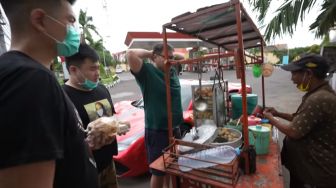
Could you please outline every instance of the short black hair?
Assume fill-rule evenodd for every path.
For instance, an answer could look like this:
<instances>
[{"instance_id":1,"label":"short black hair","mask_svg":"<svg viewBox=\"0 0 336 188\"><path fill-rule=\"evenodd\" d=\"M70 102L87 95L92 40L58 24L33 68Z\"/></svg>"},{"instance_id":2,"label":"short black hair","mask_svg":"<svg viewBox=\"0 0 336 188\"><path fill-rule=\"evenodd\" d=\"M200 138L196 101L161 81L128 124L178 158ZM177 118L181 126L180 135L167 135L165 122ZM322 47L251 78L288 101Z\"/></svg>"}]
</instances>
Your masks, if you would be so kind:
<instances>
[{"instance_id":1,"label":"short black hair","mask_svg":"<svg viewBox=\"0 0 336 188\"><path fill-rule=\"evenodd\" d=\"M44 8L52 10L60 6L62 1L66 1L70 3L72 5L74 4L76 0L0 0L1 5L8 19L11 24L15 25L16 28L21 28L21 27L24 23L26 21L25 18L28 18L31 11L32 10L36 8ZM21 21L21 23L17 23Z\"/></svg>"},{"instance_id":2,"label":"short black hair","mask_svg":"<svg viewBox=\"0 0 336 188\"><path fill-rule=\"evenodd\" d=\"M160 43L153 46L153 54L163 55L162 53L164 48L164 44L162 43ZM168 44L167 43L168 51L174 51L174 49L172 45Z\"/></svg>"},{"instance_id":3,"label":"short black hair","mask_svg":"<svg viewBox=\"0 0 336 188\"><path fill-rule=\"evenodd\" d=\"M85 43L81 43L79 47L79 51L75 54L71 56L65 58L66 64L67 69L69 70L69 68L71 65L79 67L83 64L85 59L87 58L95 62L99 61L99 56L95 50L87 44Z\"/></svg>"}]
</instances>

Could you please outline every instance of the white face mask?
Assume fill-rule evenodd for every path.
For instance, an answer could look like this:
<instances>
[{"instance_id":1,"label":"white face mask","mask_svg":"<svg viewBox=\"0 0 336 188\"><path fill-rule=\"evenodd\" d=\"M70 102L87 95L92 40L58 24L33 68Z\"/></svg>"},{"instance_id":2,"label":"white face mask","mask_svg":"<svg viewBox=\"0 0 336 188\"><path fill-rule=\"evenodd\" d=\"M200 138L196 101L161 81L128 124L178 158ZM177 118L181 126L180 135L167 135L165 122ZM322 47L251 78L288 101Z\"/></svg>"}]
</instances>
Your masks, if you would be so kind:
<instances>
[{"instance_id":1,"label":"white face mask","mask_svg":"<svg viewBox=\"0 0 336 188\"><path fill-rule=\"evenodd\" d=\"M99 109L98 111L97 109L97 114L101 117L103 114L103 109Z\"/></svg>"}]
</instances>

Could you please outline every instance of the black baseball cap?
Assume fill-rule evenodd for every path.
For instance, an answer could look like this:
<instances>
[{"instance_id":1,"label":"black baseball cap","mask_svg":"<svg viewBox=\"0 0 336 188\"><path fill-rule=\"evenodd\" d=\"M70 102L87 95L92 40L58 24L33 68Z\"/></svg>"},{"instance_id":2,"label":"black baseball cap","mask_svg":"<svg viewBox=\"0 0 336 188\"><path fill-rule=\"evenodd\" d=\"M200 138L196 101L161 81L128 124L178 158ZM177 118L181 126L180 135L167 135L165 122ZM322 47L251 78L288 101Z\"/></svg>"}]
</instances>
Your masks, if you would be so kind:
<instances>
[{"instance_id":1,"label":"black baseball cap","mask_svg":"<svg viewBox=\"0 0 336 188\"><path fill-rule=\"evenodd\" d=\"M327 60L323 57L319 55L315 54L310 54L308 55L304 55L299 58L299 59L292 62L290 64L281 66L282 69L288 71L297 71L305 69L311 69L316 71L321 72L327 73L329 69L329 65Z\"/></svg>"}]
</instances>

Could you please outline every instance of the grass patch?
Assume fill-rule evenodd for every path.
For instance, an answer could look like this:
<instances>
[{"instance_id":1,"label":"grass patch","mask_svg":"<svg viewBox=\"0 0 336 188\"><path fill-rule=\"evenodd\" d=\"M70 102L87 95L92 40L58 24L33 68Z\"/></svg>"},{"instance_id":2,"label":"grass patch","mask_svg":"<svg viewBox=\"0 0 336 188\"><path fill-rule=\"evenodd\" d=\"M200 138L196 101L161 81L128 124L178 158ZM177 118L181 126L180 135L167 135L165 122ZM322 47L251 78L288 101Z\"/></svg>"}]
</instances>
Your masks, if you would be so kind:
<instances>
[{"instance_id":1,"label":"grass patch","mask_svg":"<svg viewBox=\"0 0 336 188\"><path fill-rule=\"evenodd\" d=\"M101 83L103 83L105 85L111 84L115 81L116 81L120 78L116 75L112 75L114 76L103 78L101 79Z\"/></svg>"}]
</instances>

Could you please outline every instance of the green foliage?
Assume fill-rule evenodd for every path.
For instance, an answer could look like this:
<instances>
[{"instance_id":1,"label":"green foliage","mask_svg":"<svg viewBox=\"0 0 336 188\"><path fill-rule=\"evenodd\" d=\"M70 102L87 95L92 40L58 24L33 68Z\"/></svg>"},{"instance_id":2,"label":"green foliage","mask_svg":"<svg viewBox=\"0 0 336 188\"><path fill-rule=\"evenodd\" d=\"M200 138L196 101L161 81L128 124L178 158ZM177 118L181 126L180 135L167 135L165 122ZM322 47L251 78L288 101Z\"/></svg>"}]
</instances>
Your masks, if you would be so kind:
<instances>
[{"instance_id":1,"label":"green foliage","mask_svg":"<svg viewBox=\"0 0 336 188\"><path fill-rule=\"evenodd\" d=\"M57 77L57 80L60 85L63 85L64 83L64 82L63 78Z\"/></svg>"},{"instance_id":2,"label":"green foliage","mask_svg":"<svg viewBox=\"0 0 336 188\"><path fill-rule=\"evenodd\" d=\"M116 65L116 61L112 58L111 54L104 46L103 38L102 37L97 30L95 25L92 24L93 18L94 17L88 16L86 11L80 10L79 21L82 31L82 37L85 38L84 42L87 42L92 48L96 50L100 58L100 69L101 77L103 78L107 78L111 74L108 67L105 71L104 67L114 66ZM93 32L100 37L100 39L96 41L93 38L91 32Z\"/></svg>"},{"instance_id":3,"label":"green foliage","mask_svg":"<svg viewBox=\"0 0 336 188\"><path fill-rule=\"evenodd\" d=\"M106 50L102 51L104 50L100 51L98 51L98 54L100 58L100 63L107 66L111 67L115 67L117 63L112 57L110 52Z\"/></svg>"},{"instance_id":4,"label":"green foliage","mask_svg":"<svg viewBox=\"0 0 336 188\"><path fill-rule=\"evenodd\" d=\"M324 2L322 5L321 12L316 19L315 22L310 25L310 30L312 30L316 29L316 36L319 36L328 35L330 29L335 27L336 19L336 1L334 0L324 0Z\"/></svg>"},{"instance_id":5,"label":"green foliage","mask_svg":"<svg viewBox=\"0 0 336 188\"><path fill-rule=\"evenodd\" d=\"M52 63L52 68L54 72L62 72L63 71L62 64L61 63L54 60L53 65Z\"/></svg>"},{"instance_id":6,"label":"green foliage","mask_svg":"<svg viewBox=\"0 0 336 188\"><path fill-rule=\"evenodd\" d=\"M207 52L206 50L197 50L199 51L195 51L191 54L192 56L192 58L196 58L204 56Z\"/></svg>"},{"instance_id":7,"label":"green foliage","mask_svg":"<svg viewBox=\"0 0 336 188\"><path fill-rule=\"evenodd\" d=\"M283 56L287 55L287 50L275 50L271 52L279 59L279 61L275 63L277 64L281 63L282 59Z\"/></svg>"},{"instance_id":8,"label":"green foliage","mask_svg":"<svg viewBox=\"0 0 336 188\"><path fill-rule=\"evenodd\" d=\"M100 73L100 77L103 79L108 77L109 75L108 76L108 71L105 70L105 68L104 64L100 63L100 68L99 66Z\"/></svg>"},{"instance_id":9,"label":"green foliage","mask_svg":"<svg viewBox=\"0 0 336 188\"><path fill-rule=\"evenodd\" d=\"M312 53L319 54L321 49L320 45L315 45L317 44L310 46L310 47L307 52L310 53Z\"/></svg>"},{"instance_id":10,"label":"green foliage","mask_svg":"<svg viewBox=\"0 0 336 188\"><path fill-rule=\"evenodd\" d=\"M100 82L105 85L111 84L113 81L113 77L112 76L110 77L102 78Z\"/></svg>"},{"instance_id":11,"label":"green foliage","mask_svg":"<svg viewBox=\"0 0 336 188\"><path fill-rule=\"evenodd\" d=\"M100 35L97 30L95 25L92 24L93 18L92 16L88 16L86 11L83 11L81 8L80 12L79 17L78 21L79 20L80 27L82 30L82 35L84 42L88 41L90 45L93 41L93 40L91 32L93 32L99 36L101 36Z\"/></svg>"},{"instance_id":12,"label":"green foliage","mask_svg":"<svg viewBox=\"0 0 336 188\"><path fill-rule=\"evenodd\" d=\"M329 35L326 35L323 39L322 44L321 42L321 46L324 46L329 44L330 43L330 39Z\"/></svg>"},{"instance_id":13,"label":"green foliage","mask_svg":"<svg viewBox=\"0 0 336 188\"><path fill-rule=\"evenodd\" d=\"M113 76L109 76L105 78L103 78L101 79L101 83L106 84L104 85L111 84L119 79L120 79L118 75L111 75Z\"/></svg>"},{"instance_id":14,"label":"green foliage","mask_svg":"<svg viewBox=\"0 0 336 188\"><path fill-rule=\"evenodd\" d=\"M318 54L320 53L320 49L321 49L320 45L311 45L313 46L302 47L291 49L289 49L289 62L293 61L295 58L303 54L309 53L313 53ZM288 53L287 50L279 50L271 52L282 61L282 57ZM278 63L280 63L279 61Z\"/></svg>"},{"instance_id":15,"label":"green foliage","mask_svg":"<svg viewBox=\"0 0 336 188\"><path fill-rule=\"evenodd\" d=\"M316 0L285 0L285 2L277 9L276 14L266 26L266 30L264 35L266 40L269 41L273 38L277 36L281 36L287 33L290 35L292 35L299 21L301 22L305 20L305 16L309 13L312 7L315 6ZM336 19L336 0L323 0L319 14L315 21L310 25L310 30L314 30L317 37L322 37L329 34L329 30L335 27ZM247 0L253 6L254 10L258 15L258 21L263 25L270 6L272 0Z\"/></svg>"}]
</instances>

